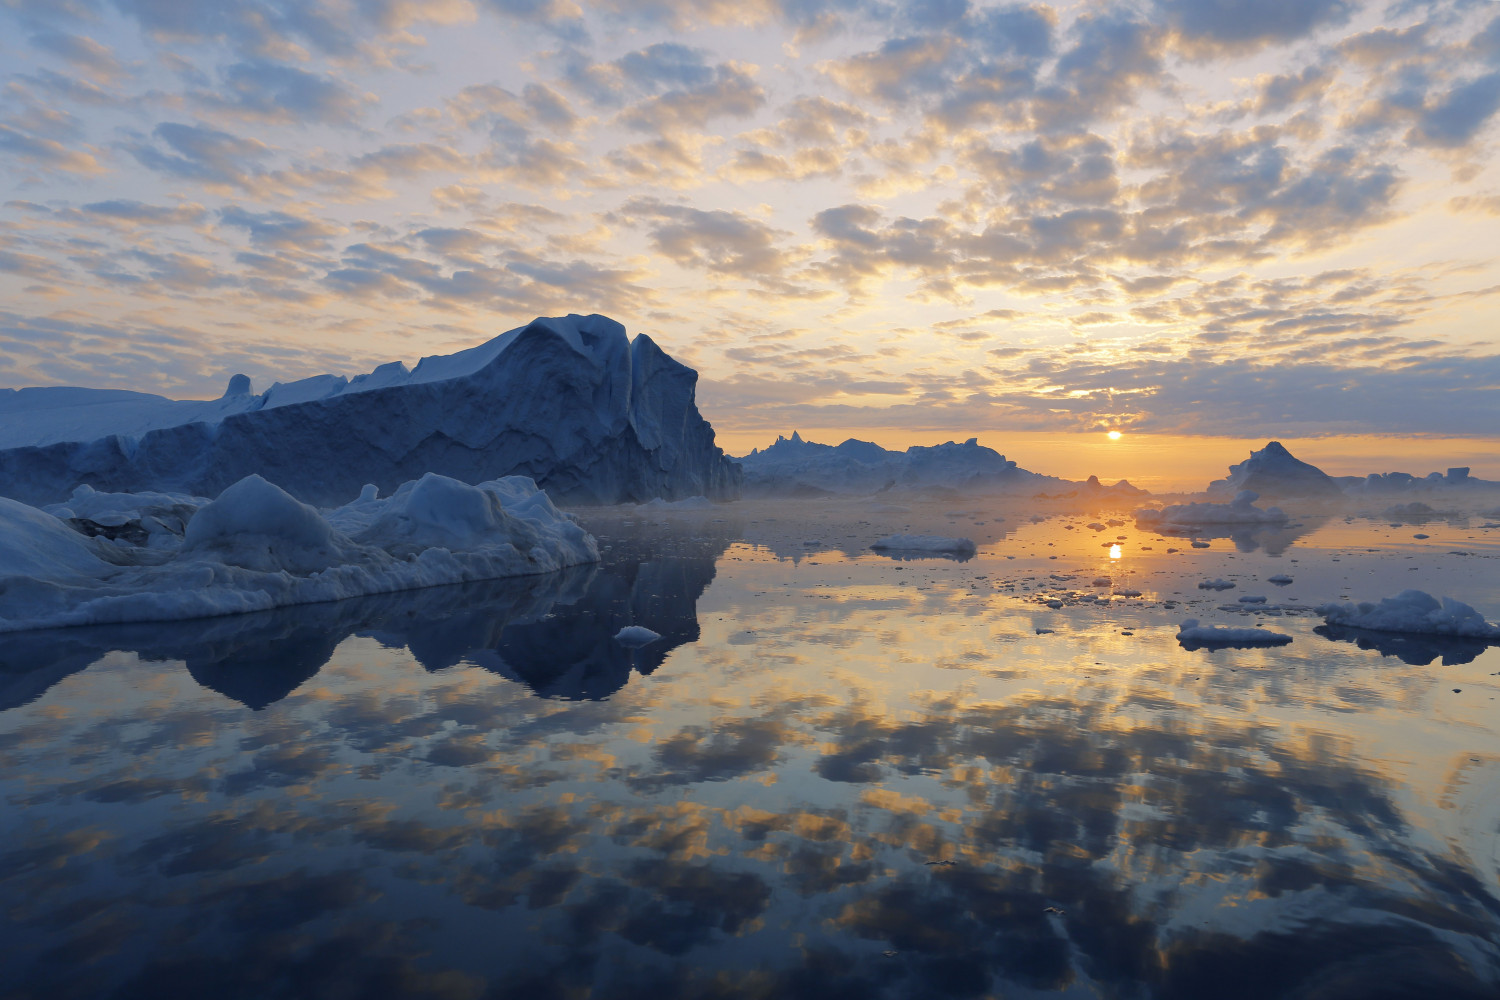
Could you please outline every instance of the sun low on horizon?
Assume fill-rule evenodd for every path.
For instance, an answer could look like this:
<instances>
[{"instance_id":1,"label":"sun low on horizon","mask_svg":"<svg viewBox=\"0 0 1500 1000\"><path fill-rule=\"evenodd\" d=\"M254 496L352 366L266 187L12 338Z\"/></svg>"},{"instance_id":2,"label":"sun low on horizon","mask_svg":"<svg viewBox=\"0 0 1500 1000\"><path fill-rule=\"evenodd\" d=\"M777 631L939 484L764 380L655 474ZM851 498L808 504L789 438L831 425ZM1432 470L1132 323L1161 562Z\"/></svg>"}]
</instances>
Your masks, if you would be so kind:
<instances>
[{"instance_id":1,"label":"sun low on horizon","mask_svg":"<svg viewBox=\"0 0 1500 1000\"><path fill-rule=\"evenodd\" d=\"M1087 3L754 3L250 2L177 5L17 0L0 8L5 87L0 97L0 386L78 385L212 399L237 372L262 385L464 350L541 315L604 313L699 371L698 405L734 454L801 427L896 447L970 437L1073 476L1153 450L1184 462L1182 441L1211 437L1224 444L1193 451L1218 471L1249 442L1358 440L1361 455L1483 461L1500 429L1500 357L1493 320L1500 279L1500 4L1467 0ZM1091 451L1101 426L1115 460Z\"/></svg>"}]
</instances>

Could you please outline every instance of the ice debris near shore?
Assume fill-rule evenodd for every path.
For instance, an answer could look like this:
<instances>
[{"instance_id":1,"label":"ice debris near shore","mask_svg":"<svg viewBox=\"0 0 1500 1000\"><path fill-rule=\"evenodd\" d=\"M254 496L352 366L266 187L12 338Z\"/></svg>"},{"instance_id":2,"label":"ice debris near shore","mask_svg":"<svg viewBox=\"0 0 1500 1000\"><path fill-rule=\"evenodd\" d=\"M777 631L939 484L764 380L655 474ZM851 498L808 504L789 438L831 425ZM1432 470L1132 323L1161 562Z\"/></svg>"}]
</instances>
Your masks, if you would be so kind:
<instances>
[{"instance_id":1,"label":"ice debris near shore","mask_svg":"<svg viewBox=\"0 0 1500 1000\"><path fill-rule=\"evenodd\" d=\"M628 340L624 326L601 315L542 318L457 354L424 358L413 370L395 361L352 379L325 375L274 386L257 396L246 377L236 375L220 400L174 400L139 392L77 388L0 389L0 494L35 505L60 500L82 481L102 491L159 491L214 495L251 473L263 475L300 500L331 507L371 482L385 492L430 471L471 483L513 474L530 477L560 501L601 503L701 496L723 500L739 493L740 470L714 443L714 432L695 407L696 372L672 359L644 334Z\"/></svg>"},{"instance_id":2,"label":"ice debris near shore","mask_svg":"<svg viewBox=\"0 0 1500 1000\"><path fill-rule=\"evenodd\" d=\"M1176 637L1184 646L1214 647L1235 646L1269 646L1290 644L1293 640L1291 636L1259 628L1216 626L1203 626L1198 619L1190 618L1182 622Z\"/></svg>"},{"instance_id":3,"label":"ice debris near shore","mask_svg":"<svg viewBox=\"0 0 1500 1000\"><path fill-rule=\"evenodd\" d=\"M1339 603L1326 603L1313 609L1329 624L1385 632L1450 636L1481 639L1500 643L1500 625L1490 623L1472 606L1447 596L1439 598L1420 590L1408 589L1393 597L1382 598L1379 602Z\"/></svg>"},{"instance_id":4,"label":"ice debris near shore","mask_svg":"<svg viewBox=\"0 0 1500 1000\"><path fill-rule=\"evenodd\" d=\"M1172 505L1161 508L1141 508L1133 513L1139 527L1148 528L1188 528L1201 525L1247 524L1257 525L1286 523L1288 516L1278 507L1257 508L1254 504L1260 495L1250 490L1242 490L1228 504L1207 502Z\"/></svg>"},{"instance_id":5,"label":"ice debris near shore","mask_svg":"<svg viewBox=\"0 0 1500 1000\"><path fill-rule=\"evenodd\" d=\"M1092 495L1138 495L1143 493L1124 480L1108 487L1093 477L1081 484L1024 470L1017 463L971 438L961 443L949 442L933 446L912 446L904 452L891 451L870 442L849 439L836 446L806 441L795 430L790 438L779 436L771 446L737 459L744 470L744 488L747 495L801 497L835 494L867 494L889 489L914 489L935 488L992 493L1083 492Z\"/></svg>"},{"instance_id":6,"label":"ice debris near shore","mask_svg":"<svg viewBox=\"0 0 1500 1000\"><path fill-rule=\"evenodd\" d=\"M185 496L109 494L81 490L54 514L0 497L0 632L86 624L176 620L239 613L438 585L541 573L599 560L598 543L525 477L509 477L473 486L431 472L381 500L370 486L354 502L323 514L259 476L247 476L210 501ZM132 512L146 542L137 545L138 534L90 535L71 524L80 510L112 520ZM161 520L163 496L176 511L188 507L180 534Z\"/></svg>"},{"instance_id":7,"label":"ice debris near shore","mask_svg":"<svg viewBox=\"0 0 1500 1000\"><path fill-rule=\"evenodd\" d=\"M929 535L895 534L881 539L870 545L871 549L879 552L924 553L971 556L977 552L975 543L967 538Z\"/></svg>"}]
</instances>

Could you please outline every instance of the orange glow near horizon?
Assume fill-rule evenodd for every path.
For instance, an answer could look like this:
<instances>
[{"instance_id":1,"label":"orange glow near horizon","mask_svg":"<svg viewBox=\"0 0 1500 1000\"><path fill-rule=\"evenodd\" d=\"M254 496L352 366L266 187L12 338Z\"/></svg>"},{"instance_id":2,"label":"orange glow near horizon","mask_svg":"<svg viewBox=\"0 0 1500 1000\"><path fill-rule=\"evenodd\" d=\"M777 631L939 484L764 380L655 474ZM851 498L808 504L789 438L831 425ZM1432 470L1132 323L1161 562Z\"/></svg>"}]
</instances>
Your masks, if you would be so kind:
<instances>
[{"instance_id":1,"label":"orange glow near horizon","mask_svg":"<svg viewBox=\"0 0 1500 1000\"><path fill-rule=\"evenodd\" d=\"M1418 475L1469 465L1475 478L1500 479L1499 440L1484 438L1354 435L1342 437L1304 438L1282 437L1240 438L1134 433L1114 442L1096 431L1080 433L990 430L977 433L979 444L993 449L1029 471L1076 481L1095 475L1108 484L1121 479L1156 493L1201 491L1270 440L1279 440L1297 457L1334 476L1363 475L1373 472L1405 471ZM873 442L889 450L903 450L914 445L929 446L974 435L970 433L886 428L853 428L797 427L806 441L835 445L851 438ZM731 455L740 456L771 445L779 433L789 436L793 430L722 429L715 425L717 443Z\"/></svg>"}]
</instances>

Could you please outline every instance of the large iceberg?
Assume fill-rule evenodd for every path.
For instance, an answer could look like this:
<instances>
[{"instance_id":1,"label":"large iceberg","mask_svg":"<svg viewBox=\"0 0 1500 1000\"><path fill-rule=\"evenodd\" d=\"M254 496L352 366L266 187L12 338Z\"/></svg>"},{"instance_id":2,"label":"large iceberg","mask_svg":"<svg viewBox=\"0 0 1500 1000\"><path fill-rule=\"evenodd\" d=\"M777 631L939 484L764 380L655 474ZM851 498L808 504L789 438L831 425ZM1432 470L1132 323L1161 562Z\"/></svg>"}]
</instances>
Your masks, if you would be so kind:
<instances>
[{"instance_id":1,"label":"large iceberg","mask_svg":"<svg viewBox=\"0 0 1500 1000\"><path fill-rule=\"evenodd\" d=\"M301 502L259 476L248 476L197 507L194 498L108 494L82 489L69 502L121 528L114 537L82 530L77 510L63 505L49 512L0 497L0 632L88 624L189 619L264 610L437 585L544 573L599 560L597 541L526 478L514 476L473 486L431 472L381 500L371 486L353 503L325 513ZM179 530L161 517L163 506L186 512Z\"/></svg>"},{"instance_id":2,"label":"large iceberg","mask_svg":"<svg viewBox=\"0 0 1500 1000\"><path fill-rule=\"evenodd\" d=\"M1201 525L1256 525L1285 523L1289 517L1278 507L1258 508L1254 504L1260 495L1250 490L1242 490L1227 504L1205 502L1166 506L1161 508L1142 508L1135 511L1134 516L1140 527L1159 530L1186 529Z\"/></svg>"},{"instance_id":3,"label":"large iceberg","mask_svg":"<svg viewBox=\"0 0 1500 1000\"><path fill-rule=\"evenodd\" d=\"M1295 458L1280 442L1272 441L1259 451L1255 451L1243 462L1230 466L1228 478L1210 483L1207 492L1236 492L1250 490L1262 495L1303 497L1341 495L1341 488L1337 481L1316 467Z\"/></svg>"},{"instance_id":4,"label":"large iceberg","mask_svg":"<svg viewBox=\"0 0 1500 1000\"><path fill-rule=\"evenodd\" d=\"M173 400L138 392L73 388L0 389L0 494L34 505L61 500L83 483L102 491L159 491L214 496L249 474L261 475L302 501L330 507L347 501L369 482L385 493L430 471L473 484L512 475L528 476L559 501L607 503L690 497L732 498L740 489L740 469L714 444L714 432L695 407L696 372L669 357L643 333L630 342L622 325L604 316L545 317L454 355L424 358L413 370L396 361L353 379L327 375L276 386L254 395L249 379L236 375L222 398L209 401Z\"/></svg>"}]
</instances>

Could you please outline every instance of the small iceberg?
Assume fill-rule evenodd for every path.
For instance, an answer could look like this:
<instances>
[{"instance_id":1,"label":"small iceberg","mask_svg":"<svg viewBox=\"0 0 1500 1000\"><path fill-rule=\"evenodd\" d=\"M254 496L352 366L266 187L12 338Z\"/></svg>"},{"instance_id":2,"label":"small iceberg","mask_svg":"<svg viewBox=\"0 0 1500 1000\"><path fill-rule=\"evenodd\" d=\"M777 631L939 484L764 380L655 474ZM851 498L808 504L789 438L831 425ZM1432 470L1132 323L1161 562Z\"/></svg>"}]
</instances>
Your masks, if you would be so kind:
<instances>
[{"instance_id":1,"label":"small iceberg","mask_svg":"<svg viewBox=\"0 0 1500 1000\"><path fill-rule=\"evenodd\" d=\"M1288 644L1293 641L1291 636L1260 628L1205 626L1196 619L1186 619L1181 623L1176 638L1187 649L1208 648L1277 646Z\"/></svg>"},{"instance_id":2,"label":"small iceberg","mask_svg":"<svg viewBox=\"0 0 1500 1000\"><path fill-rule=\"evenodd\" d=\"M1384 632L1465 637L1500 643L1500 625L1490 623L1470 605L1449 597L1438 598L1423 591L1412 589L1374 603L1326 603L1315 608L1328 625L1341 626Z\"/></svg>"},{"instance_id":3,"label":"small iceberg","mask_svg":"<svg viewBox=\"0 0 1500 1000\"><path fill-rule=\"evenodd\" d=\"M882 539L872 544L869 548L879 552L924 553L969 557L974 555L977 551L975 543L967 538L929 535L897 534Z\"/></svg>"},{"instance_id":4,"label":"small iceberg","mask_svg":"<svg viewBox=\"0 0 1500 1000\"><path fill-rule=\"evenodd\" d=\"M1263 525L1285 523L1289 518L1279 507L1258 508L1253 505L1260 495L1250 490L1242 490L1228 503L1194 503L1155 508L1141 508L1133 513L1139 527L1167 528L1200 525L1239 524Z\"/></svg>"},{"instance_id":5,"label":"small iceberg","mask_svg":"<svg viewBox=\"0 0 1500 1000\"><path fill-rule=\"evenodd\" d=\"M646 646L661 639L660 634L646 627L637 625L622 627L614 636L615 641L626 647L635 648Z\"/></svg>"}]
</instances>

